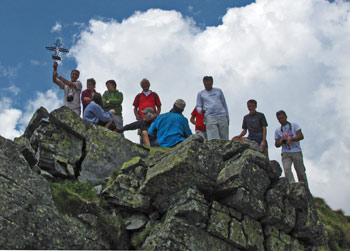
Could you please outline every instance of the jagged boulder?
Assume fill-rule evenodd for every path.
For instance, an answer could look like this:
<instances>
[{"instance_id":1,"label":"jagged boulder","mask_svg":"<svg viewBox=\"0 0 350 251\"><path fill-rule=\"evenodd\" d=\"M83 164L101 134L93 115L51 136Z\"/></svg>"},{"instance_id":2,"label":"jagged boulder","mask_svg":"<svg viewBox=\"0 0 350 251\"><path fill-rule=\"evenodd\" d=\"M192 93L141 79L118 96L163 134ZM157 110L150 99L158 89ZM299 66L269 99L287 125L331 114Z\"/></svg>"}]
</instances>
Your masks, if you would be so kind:
<instances>
[{"instance_id":1,"label":"jagged boulder","mask_svg":"<svg viewBox=\"0 0 350 251\"><path fill-rule=\"evenodd\" d=\"M119 134L110 131L103 127L97 126L83 120L75 113L66 107L62 107L48 114L44 108L38 109L29 124L23 136L25 139L16 141L23 145L27 138L31 145L22 148L27 152L22 151L28 159L33 159L30 163L37 163L38 167L50 174L53 178L70 179L76 178L82 182L103 183L113 171L121 167L123 163L137 156L145 157L149 151L125 139Z\"/></svg>"},{"instance_id":2,"label":"jagged boulder","mask_svg":"<svg viewBox=\"0 0 350 251\"><path fill-rule=\"evenodd\" d=\"M150 163L150 167L148 168L146 178L143 184L140 188L140 193L149 195L155 199L153 205L163 213L169 206L169 203L172 195L183 189L193 186L197 186L201 191L208 195L214 192L215 185L217 176L223 165L223 161L221 156L216 154L209 147L202 143L203 140L198 137L194 137L184 141L184 142L163 155L156 163Z\"/></svg>"},{"instance_id":3,"label":"jagged boulder","mask_svg":"<svg viewBox=\"0 0 350 251\"><path fill-rule=\"evenodd\" d=\"M58 213L52 199L50 187L45 179L33 172L20 151L19 147L14 143L0 136L0 199L1 203L0 212L0 249L108 249L112 246L100 236L96 229L92 228L78 220Z\"/></svg>"},{"instance_id":4,"label":"jagged boulder","mask_svg":"<svg viewBox=\"0 0 350 251\"><path fill-rule=\"evenodd\" d=\"M0 224L0 249L130 249L163 250L314 250L327 244L327 231L319 221L311 193L303 183L290 185L286 179L280 177L282 170L278 162L268 160L258 144L248 141L205 140L194 135L173 148L147 147L132 143L116 133L84 121L65 106L49 113L42 107L35 113L25 133L13 142L0 137L0 186L1 192Z\"/></svg>"},{"instance_id":5,"label":"jagged boulder","mask_svg":"<svg viewBox=\"0 0 350 251\"><path fill-rule=\"evenodd\" d=\"M216 237L212 235L206 231L192 225L187 222L183 219L175 216L170 216L165 219L164 222L157 224L152 232L146 239L142 246L142 249L149 250L224 250L238 250L231 245L227 242Z\"/></svg>"}]
</instances>

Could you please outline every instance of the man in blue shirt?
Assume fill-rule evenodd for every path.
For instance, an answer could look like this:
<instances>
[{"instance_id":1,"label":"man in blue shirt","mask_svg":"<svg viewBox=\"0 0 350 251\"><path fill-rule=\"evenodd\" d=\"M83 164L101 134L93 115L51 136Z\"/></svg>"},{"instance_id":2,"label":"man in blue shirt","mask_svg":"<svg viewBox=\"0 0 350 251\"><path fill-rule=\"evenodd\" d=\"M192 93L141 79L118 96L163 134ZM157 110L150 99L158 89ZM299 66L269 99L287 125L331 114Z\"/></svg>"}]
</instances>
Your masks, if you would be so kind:
<instances>
[{"instance_id":1,"label":"man in blue shirt","mask_svg":"<svg viewBox=\"0 0 350 251\"><path fill-rule=\"evenodd\" d=\"M189 125L188 121L182 114L186 105L184 100L179 99L175 101L172 109L167 113L159 115L148 130L148 134L151 136L156 136L161 147L174 147L179 143L183 141L188 137L192 135Z\"/></svg>"},{"instance_id":2,"label":"man in blue shirt","mask_svg":"<svg viewBox=\"0 0 350 251\"><path fill-rule=\"evenodd\" d=\"M206 129L207 135L208 140L217 139L224 139L228 140L229 116L228 110L224 95L221 89L217 88L213 88L213 78L210 76L205 76L203 79L205 89L199 92L197 96L197 101L196 108L199 114L204 114L205 118Z\"/></svg>"}]
</instances>

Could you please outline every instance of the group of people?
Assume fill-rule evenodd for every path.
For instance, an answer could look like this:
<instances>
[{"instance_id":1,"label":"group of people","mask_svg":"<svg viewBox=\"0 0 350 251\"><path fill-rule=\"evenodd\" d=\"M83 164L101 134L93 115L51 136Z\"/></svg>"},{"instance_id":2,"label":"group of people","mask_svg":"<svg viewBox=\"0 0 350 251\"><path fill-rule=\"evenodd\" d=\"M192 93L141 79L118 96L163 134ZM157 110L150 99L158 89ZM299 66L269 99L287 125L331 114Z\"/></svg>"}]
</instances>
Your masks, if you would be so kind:
<instances>
[{"instance_id":1,"label":"group of people","mask_svg":"<svg viewBox=\"0 0 350 251\"><path fill-rule=\"evenodd\" d=\"M64 92L64 105L70 108L80 116L81 112L80 99L83 106L83 119L98 125L104 126L119 133L129 130L137 130L140 137L140 143L150 146L173 147L192 135L188 121L183 115L186 104L183 99L177 99L169 112L161 114L161 102L157 93L150 90L150 81L144 78L140 83L143 92L136 95L133 103L136 122L123 126L122 110L123 94L117 90L117 83L113 80L107 80L106 85L107 89L102 96L95 89L96 83L93 78L87 79L87 89L82 92L82 85L79 79L79 70L71 71L70 81L59 75L57 71L58 64L54 62L53 80ZM190 120L195 126L195 133L208 140L219 139L229 140L229 113L222 89L213 87L213 79L210 75L203 78L204 89L198 93L196 105L191 114ZM299 180L308 186L300 143L304 137L298 124L287 121L287 114L282 110L275 114L282 127L276 129L274 137L276 147L282 147L282 163L286 177L290 183L295 182L291 168L293 163ZM267 127L268 125L264 114L256 110L257 102L252 99L247 101L248 114L243 117L242 132L231 140L248 140L257 142L263 149L268 159ZM248 137L243 137L248 133Z\"/></svg>"}]
</instances>

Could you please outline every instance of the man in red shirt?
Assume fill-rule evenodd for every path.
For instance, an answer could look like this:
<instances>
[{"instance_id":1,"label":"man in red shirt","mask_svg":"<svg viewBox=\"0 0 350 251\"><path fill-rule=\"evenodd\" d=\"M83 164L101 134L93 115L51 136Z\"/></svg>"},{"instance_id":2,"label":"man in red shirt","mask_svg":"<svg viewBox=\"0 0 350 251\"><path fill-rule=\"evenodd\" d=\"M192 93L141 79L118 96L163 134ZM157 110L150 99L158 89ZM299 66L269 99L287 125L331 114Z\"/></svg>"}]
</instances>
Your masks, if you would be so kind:
<instances>
[{"instance_id":1,"label":"man in red shirt","mask_svg":"<svg viewBox=\"0 0 350 251\"><path fill-rule=\"evenodd\" d=\"M92 78L88 79L87 80L87 89L82 92L81 99L83 106L83 113L87 106L91 101L92 100L92 96L96 93L95 87L96 85L96 81Z\"/></svg>"},{"instance_id":2,"label":"man in red shirt","mask_svg":"<svg viewBox=\"0 0 350 251\"><path fill-rule=\"evenodd\" d=\"M137 120L139 120L143 119L143 115L142 111L148 107L151 107L155 112L155 117L159 115L161 111L161 103L159 97L156 93L149 90L150 86L150 84L149 80L145 79L143 79L140 83L141 87L143 91L141 93L137 94L135 98L133 103L134 109L134 113Z\"/></svg>"},{"instance_id":3,"label":"man in red shirt","mask_svg":"<svg viewBox=\"0 0 350 251\"><path fill-rule=\"evenodd\" d=\"M197 134L201 136L205 139L207 139L206 130L206 126L204 123L204 113L200 114L195 107L191 114L191 118L190 119L191 123L195 125L195 129L196 133Z\"/></svg>"}]
</instances>

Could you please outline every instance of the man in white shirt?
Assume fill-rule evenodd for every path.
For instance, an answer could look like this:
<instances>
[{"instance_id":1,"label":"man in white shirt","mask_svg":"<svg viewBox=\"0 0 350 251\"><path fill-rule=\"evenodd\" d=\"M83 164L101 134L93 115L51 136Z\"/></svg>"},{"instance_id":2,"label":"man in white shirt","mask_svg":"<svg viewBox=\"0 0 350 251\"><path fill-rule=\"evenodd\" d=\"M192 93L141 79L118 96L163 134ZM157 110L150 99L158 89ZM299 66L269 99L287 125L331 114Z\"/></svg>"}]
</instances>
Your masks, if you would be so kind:
<instances>
[{"instance_id":1,"label":"man in white shirt","mask_svg":"<svg viewBox=\"0 0 350 251\"><path fill-rule=\"evenodd\" d=\"M80 97L82 86L81 82L78 80L80 73L78 70L72 70L71 75L70 74L71 81L68 80L63 77L58 75L57 71L58 63L54 62L53 68L54 68L52 81L56 84L62 89L64 90L64 106L66 106L71 109L75 112L80 116L81 112Z\"/></svg>"},{"instance_id":2,"label":"man in white shirt","mask_svg":"<svg viewBox=\"0 0 350 251\"><path fill-rule=\"evenodd\" d=\"M294 183L295 182L291 167L293 163L297 174L299 182L303 182L308 187L308 183L305 171L305 167L303 161L303 157L300 145L300 140L305 139L298 124L288 122L286 113L282 109L276 113L277 119L281 125L281 127L276 129L275 134L275 145L277 148L282 146L282 163L286 178L287 178L290 183Z\"/></svg>"},{"instance_id":3,"label":"man in white shirt","mask_svg":"<svg viewBox=\"0 0 350 251\"><path fill-rule=\"evenodd\" d=\"M207 136L208 140L217 139L224 139L228 140L229 132L228 134L229 126L229 115L227 105L222 90L218 88L213 88L213 78L210 76L205 76L203 79L205 89L199 92L197 96L197 100L196 107L197 111L205 116L204 120L206 125Z\"/></svg>"}]
</instances>

